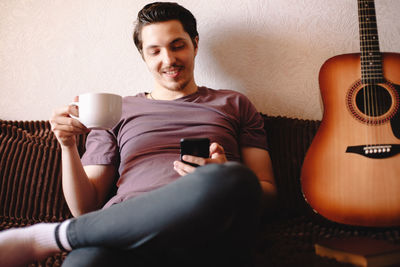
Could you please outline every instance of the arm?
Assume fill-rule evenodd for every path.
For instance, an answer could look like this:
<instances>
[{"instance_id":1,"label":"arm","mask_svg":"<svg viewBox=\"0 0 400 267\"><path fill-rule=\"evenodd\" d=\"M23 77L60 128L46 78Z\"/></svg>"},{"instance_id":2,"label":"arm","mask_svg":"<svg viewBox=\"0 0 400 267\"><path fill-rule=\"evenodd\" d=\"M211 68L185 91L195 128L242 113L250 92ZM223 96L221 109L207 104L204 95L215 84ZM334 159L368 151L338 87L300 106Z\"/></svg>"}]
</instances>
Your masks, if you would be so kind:
<instances>
[{"instance_id":1,"label":"arm","mask_svg":"<svg viewBox=\"0 0 400 267\"><path fill-rule=\"evenodd\" d=\"M76 216L98 209L102 206L111 187L117 172L113 166L109 165L99 165L83 167L80 158L76 145L76 140L75 136L78 134L84 134L90 131L77 120L70 117L69 114L77 115L76 107L66 106L54 111L50 121L52 129L61 147L62 163L62 183L64 195L67 203L73 215Z\"/></svg>"},{"instance_id":2,"label":"arm","mask_svg":"<svg viewBox=\"0 0 400 267\"><path fill-rule=\"evenodd\" d=\"M69 208L74 216L78 216L88 212L96 210L100 208L104 205L107 196L113 184L117 172L114 166L110 165L92 165L83 167L76 147L71 148L73 149L62 149L62 183L64 195Z\"/></svg>"},{"instance_id":3,"label":"arm","mask_svg":"<svg viewBox=\"0 0 400 267\"><path fill-rule=\"evenodd\" d=\"M266 209L272 209L275 207L277 195L277 191L269 152L266 150L254 147L244 147L241 149L242 155L243 163L247 166L256 174L260 181L262 187L263 193L263 203Z\"/></svg>"}]
</instances>

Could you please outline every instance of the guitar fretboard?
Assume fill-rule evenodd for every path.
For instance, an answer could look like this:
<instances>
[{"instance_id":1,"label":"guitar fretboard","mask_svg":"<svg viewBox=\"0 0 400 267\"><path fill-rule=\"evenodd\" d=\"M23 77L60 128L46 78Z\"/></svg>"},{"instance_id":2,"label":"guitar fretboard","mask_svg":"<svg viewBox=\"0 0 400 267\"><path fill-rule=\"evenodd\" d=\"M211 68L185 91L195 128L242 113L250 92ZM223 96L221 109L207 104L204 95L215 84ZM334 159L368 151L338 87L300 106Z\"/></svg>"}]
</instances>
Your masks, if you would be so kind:
<instances>
[{"instance_id":1,"label":"guitar fretboard","mask_svg":"<svg viewBox=\"0 0 400 267\"><path fill-rule=\"evenodd\" d=\"M379 42L377 26L374 0L358 0L359 24L360 41L361 59L361 77L362 83L367 84L373 84L385 82L384 81L382 69L382 62L381 55L379 47Z\"/></svg>"}]
</instances>

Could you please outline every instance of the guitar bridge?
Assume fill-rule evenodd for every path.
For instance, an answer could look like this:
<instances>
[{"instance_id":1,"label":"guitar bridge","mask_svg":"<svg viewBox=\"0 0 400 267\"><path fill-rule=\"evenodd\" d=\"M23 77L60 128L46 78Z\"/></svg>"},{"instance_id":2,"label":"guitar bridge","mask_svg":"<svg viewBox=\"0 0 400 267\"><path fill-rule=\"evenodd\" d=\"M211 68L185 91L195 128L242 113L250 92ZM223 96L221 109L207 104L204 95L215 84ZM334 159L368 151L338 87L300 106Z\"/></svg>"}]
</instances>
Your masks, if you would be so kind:
<instances>
[{"instance_id":1,"label":"guitar bridge","mask_svg":"<svg viewBox=\"0 0 400 267\"><path fill-rule=\"evenodd\" d=\"M373 158L378 159L387 158L395 155L399 153L400 151L400 145L396 144L379 144L375 145L368 145L352 146L348 146L346 150L346 153L355 153L369 158Z\"/></svg>"}]
</instances>

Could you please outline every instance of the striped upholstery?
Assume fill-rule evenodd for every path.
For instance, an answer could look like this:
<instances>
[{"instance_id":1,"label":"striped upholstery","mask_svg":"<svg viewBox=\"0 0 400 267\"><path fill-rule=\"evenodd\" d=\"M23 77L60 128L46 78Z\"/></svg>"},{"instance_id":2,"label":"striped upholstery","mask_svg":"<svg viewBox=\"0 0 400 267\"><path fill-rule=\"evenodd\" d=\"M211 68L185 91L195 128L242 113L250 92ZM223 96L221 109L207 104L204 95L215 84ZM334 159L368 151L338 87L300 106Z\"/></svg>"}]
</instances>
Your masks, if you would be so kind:
<instances>
[{"instance_id":1,"label":"striped upholstery","mask_svg":"<svg viewBox=\"0 0 400 267\"><path fill-rule=\"evenodd\" d=\"M291 217L295 215L300 215L310 212L305 202L301 192L300 179L301 166L307 150L320 124L320 121L302 120L283 117L269 117L264 114L265 127L270 148L270 153L278 190L280 215Z\"/></svg>"}]
</instances>

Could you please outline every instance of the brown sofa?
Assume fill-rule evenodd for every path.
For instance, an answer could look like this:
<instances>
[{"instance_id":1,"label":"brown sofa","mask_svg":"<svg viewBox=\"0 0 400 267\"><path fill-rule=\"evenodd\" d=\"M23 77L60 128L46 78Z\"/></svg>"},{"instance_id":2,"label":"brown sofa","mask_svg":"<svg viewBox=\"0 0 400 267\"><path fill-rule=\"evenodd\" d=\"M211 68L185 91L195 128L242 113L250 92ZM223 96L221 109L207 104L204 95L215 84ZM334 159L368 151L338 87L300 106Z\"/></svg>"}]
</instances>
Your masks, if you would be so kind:
<instances>
[{"instance_id":1,"label":"brown sofa","mask_svg":"<svg viewBox=\"0 0 400 267\"><path fill-rule=\"evenodd\" d=\"M281 117L274 117L263 115L270 145L270 151L279 193L279 207L274 215L263 218L262 228L259 235L259 241L256 259L256 266L347 266L328 259L322 258L315 255L313 245L320 238L357 235L368 236L379 239L386 239L396 243L400 243L400 228L385 229L369 228L361 228L337 224L324 220L311 212L301 193L299 176L303 159L320 123L319 121L303 120ZM47 121L0 121L0 230L29 225L40 222L50 222L63 221L71 216L63 196L61 188L61 167L60 149ZM60 253L32 266L60 266L66 254ZM80 153L84 152L85 136L79 136L78 141L78 146Z\"/></svg>"}]
</instances>

